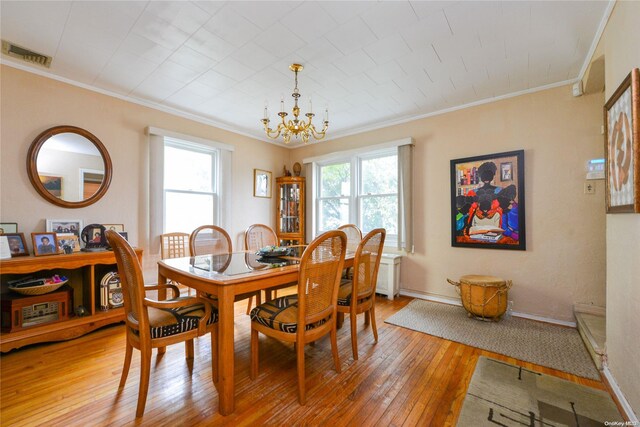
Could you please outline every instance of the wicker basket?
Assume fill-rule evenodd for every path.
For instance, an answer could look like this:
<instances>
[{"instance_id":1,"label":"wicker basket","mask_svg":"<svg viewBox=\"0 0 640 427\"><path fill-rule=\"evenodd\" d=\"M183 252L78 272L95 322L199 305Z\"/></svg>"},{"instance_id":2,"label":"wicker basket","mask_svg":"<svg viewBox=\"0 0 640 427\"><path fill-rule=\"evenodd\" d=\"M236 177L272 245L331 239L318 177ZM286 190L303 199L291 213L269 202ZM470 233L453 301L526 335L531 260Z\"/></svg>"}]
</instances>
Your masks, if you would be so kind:
<instances>
[{"instance_id":1,"label":"wicker basket","mask_svg":"<svg viewBox=\"0 0 640 427\"><path fill-rule=\"evenodd\" d=\"M52 292L56 290L68 282L68 280L63 281L55 283L51 283L38 286L28 287L16 288L9 286L9 290L25 295L30 295L32 296L37 295L41 295Z\"/></svg>"},{"instance_id":2,"label":"wicker basket","mask_svg":"<svg viewBox=\"0 0 640 427\"><path fill-rule=\"evenodd\" d=\"M474 316L483 320L491 320L498 321L505 312L507 308L508 292L512 285L512 281L506 281L498 277L478 275L468 275L460 277L460 283L447 279L448 282L456 287L461 297L462 302L470 317Z\"/></svg>"}]
</instances>

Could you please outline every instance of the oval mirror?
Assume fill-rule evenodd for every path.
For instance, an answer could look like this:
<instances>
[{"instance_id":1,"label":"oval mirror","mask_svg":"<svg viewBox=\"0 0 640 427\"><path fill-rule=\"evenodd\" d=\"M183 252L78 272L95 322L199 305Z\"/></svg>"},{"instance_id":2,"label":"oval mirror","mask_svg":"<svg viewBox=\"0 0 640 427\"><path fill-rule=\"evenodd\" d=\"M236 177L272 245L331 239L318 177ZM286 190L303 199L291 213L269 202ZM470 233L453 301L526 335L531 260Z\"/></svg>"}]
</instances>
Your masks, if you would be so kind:
<instances>
[{"instance_id":1,"label":"oval mirror","mask_svg":"<svg viewBox=\"0 0 640 427\"><path fill-rule=\"evenodd\" d=\"M27 168L30 181L38 193L50 202L56 205L69 208L78 208L88 206L99 200L106 192L111 182L112 170L111 160L106 149L99 139L86 130L72 126L56 126L41 133L30 146L27 158Z\"/></svg>"}]
</instances>

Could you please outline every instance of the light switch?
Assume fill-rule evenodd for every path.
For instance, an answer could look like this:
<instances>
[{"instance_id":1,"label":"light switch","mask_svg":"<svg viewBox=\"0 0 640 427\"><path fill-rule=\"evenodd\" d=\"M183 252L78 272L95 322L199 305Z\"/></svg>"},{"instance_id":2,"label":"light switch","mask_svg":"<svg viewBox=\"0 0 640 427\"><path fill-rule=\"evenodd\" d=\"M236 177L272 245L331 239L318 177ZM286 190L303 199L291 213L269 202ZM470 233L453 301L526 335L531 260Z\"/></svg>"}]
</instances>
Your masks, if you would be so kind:
<instances>
[{"instance_id":1,"label":"light switch","mask_svg":"<svg viewBox=\"0 0 640 427\"><path fill-rule=\"evenodd\" d=\"M591 182L585 182L584 185L584 193L587 194L595 194L595 184Z\"/></svg>"}]
</instances>

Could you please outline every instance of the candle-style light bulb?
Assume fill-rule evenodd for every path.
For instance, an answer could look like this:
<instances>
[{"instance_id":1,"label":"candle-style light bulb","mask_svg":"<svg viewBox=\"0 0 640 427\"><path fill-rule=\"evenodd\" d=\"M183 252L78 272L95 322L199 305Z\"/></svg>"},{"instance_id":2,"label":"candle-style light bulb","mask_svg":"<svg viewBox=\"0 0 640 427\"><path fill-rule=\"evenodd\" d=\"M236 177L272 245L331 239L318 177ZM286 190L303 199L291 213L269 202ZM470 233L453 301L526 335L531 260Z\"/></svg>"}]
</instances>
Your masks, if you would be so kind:
<instances>
[{"instance_id":1,"label":"candle-style light bulb","mask_svg":"<svg viewBox=\"0 0 640 427\"><path fill-rule=\"evenodd\" d=\"M268 119L268 106L267 102L265 102L264 111L264 119Z\"/></svg>"},{"instance_id":2,"label":"candle-style light bulb","mask_svg":"<svg viewBox=\"0 0 640 427\"><path fill-rule=\"evenodd\" d=\"M312 106L312 100L310 97L309 102L309 112L312 113L313 113Z\"/></svg>"},{"instance_id":3,"label":"candle-style light bulb","mask_svg":"<svg viewBox=\"0 0 640 427\"><path fill-rule=\"evenodd\" d=\"M325 109L324 121L327 122L328 122L329 117L328 112L328 108Z\"/></svg>"},{"instance_id":4,"label":"candle-style light bulb","mask_svg":"<svg viewBox=\"0 0 640 427\"><path fill-rule=\"evenodd\" d=\"M285 97L281 96L281 112L284 112L284 98Z\"/></svg>"}]
</instances>

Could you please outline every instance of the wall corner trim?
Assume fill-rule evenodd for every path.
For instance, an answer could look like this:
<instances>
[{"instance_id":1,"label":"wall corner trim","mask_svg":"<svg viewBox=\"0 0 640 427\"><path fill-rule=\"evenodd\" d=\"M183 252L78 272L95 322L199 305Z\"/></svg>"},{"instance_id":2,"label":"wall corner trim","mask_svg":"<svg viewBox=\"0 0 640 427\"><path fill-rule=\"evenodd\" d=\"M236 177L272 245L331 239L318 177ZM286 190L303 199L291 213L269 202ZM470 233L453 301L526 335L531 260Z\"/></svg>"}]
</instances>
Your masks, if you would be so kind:
<instances>
[{"instance_id":1,"label":"wall corner trim","mask_svg":"<svg viewBox=\"0 0 640 427\"><path fill-rule=\"evenodd\" d=\"M640 422L629 403L626 399L615 379L612 373L608 368L609 367L605 365L603 368L603 373L607 383L615 395L615 397L625 413L624 416L634 425L639 425Z\"/></svg>"}]
</instances>

